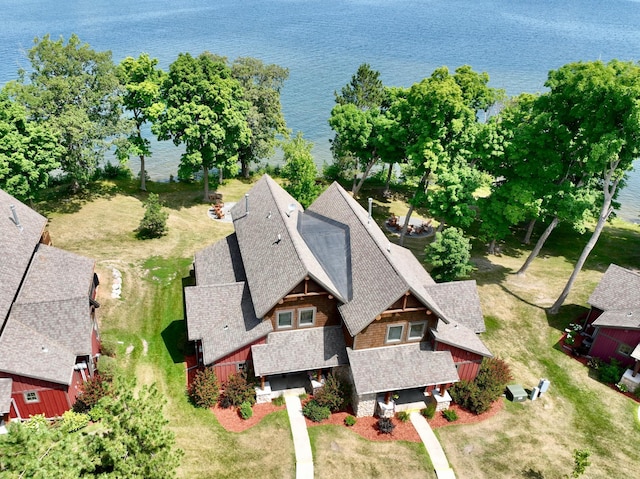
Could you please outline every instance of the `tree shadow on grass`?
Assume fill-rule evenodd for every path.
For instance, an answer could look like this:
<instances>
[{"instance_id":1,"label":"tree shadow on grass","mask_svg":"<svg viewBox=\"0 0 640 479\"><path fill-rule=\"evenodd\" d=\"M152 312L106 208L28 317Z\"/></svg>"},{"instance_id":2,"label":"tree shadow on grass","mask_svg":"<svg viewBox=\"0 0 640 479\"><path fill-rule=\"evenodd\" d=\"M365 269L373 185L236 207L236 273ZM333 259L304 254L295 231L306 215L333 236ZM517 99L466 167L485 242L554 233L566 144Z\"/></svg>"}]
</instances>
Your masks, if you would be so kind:
<instances>
[{"instance_id":1,"label":"tree shadow on grass","mask_svg":"<svg viewBox=\"0 0 640 479\"><path fill-rule=\"evenodd\" d=\"M581 323L584 321L585 315L590 310L583 306L575 304L562 305L560 312L556 314L551 314L548 309L545 309L546 318L549 326L557 330L562 331L571 323Z\"/></svg>"},{"instance_id":2,"label":"tree shadow on grass","mask_svg":"<svg viewBox=\"0 0 640 479\"><path fill-rule=\"evenodd\" d=\"M161 333L162 338L174 364L185 362L185 356L194 355L195 351L193 347L193 343L188 341L187 337L186 322L184 319L172 321Z\"/></svg>"},{"instance_id":3,"label":"tree shadow on grass","mask_svg":"<svg viewBox=\"0 0 640 479\"><path fill-rule=\"evenodd\" d=\"M522 476L526 479L545 479L545 477L543 473L530 467L531 468L522 471Z\"/></svg>"}]
</instances>

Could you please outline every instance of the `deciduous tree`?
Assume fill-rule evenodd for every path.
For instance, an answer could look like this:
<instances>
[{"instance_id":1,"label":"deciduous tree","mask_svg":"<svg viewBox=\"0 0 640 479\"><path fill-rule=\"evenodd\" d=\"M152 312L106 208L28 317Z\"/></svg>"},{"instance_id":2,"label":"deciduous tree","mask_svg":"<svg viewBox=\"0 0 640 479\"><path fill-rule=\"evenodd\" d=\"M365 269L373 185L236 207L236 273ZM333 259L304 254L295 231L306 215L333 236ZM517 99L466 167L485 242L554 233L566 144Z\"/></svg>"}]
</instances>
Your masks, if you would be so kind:
<instances>
[{"instance_id":1,"label":"deciduous tree","mask_svg":"<svg viewBox=\"0 0 640 479\"><path fill-rule=\"evenodd\" d=\"M284 158L285 162L282 168L281 174L287 181L285 185L285 190L291 194L302 206L306 208L313 202L320 192L320 187L316 184L316 180L318 173L311 152L313 144L305 140L301 132L298 132L296 136L290 141L283 143Z\"/></svg>"}]
</instances>

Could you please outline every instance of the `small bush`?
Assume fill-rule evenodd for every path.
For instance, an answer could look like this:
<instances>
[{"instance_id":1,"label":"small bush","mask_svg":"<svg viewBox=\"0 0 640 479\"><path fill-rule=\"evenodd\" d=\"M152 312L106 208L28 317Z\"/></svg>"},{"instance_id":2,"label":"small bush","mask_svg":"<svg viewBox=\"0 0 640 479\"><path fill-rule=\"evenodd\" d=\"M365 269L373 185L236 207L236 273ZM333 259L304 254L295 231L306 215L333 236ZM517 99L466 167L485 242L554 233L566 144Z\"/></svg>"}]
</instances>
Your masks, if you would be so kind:
<instances>
[{"instance_id":1,"label":"small bush","mask_svg":"<svg viewBox=\"0 0 640 479\"><path fill-rule=\"evenodd\" d=\"M449 390L451 396L455 403L476 414L481 414L487 411L491 406L491 404L501 396L506 386L512 379L512 377L509 366L502 360L498 358L485 358L482 363L476 379L472 382L468 381L461 381L453 385Z\"/></svg>"},{"instance_id":2,"label":"small bush","mask_svg":"<svg viewBox=\"0 0 640 479\"><path fill-rule=\"evenodd\" d=\"M198 407L209 408L214 406L218 401L220 393L220 385L214 370L213 368L208 367L197 372L190 388L190 396L193 403Z\"/></svg>"},{"instance_id":3,"label":"small bush","mask_svg":"<svg viewBox=\"0 0 640 479\"><path fill-rule=\"evenodd\" d=\"M97 422L105 418L107 414L109 414L102 404L103 403L98 403L88 411L88 415L91 421Z\"/></svg>"},{"instance_id":4,"label":"small bush","mask_svg":"<svg viewBox=\"0 0 640 479\"><path fill-rule=\"evenodd\" d=\"M351 427L355 425L357 421L357 420L354 416L350 415L347 415L344 420L344 424L348 427Z\"/></svg>"},{"instance_id":5,"label":"small bush","mask_svg":"<svg viewBox=\"0 0 640 479\"><path fill-rule=\"evenodd\" d=\"M117 349L117 341L110 339L102 339L100 343L100 352L102 356L115 357Z\"/></svg>"},{"instance_id":6,"label":"small bush","mask_svg":"<svg viewBox=\"0 0 640 479\"><path fill-rule=\"evenodd\" d=\"M598 370L598 377L601 382L608 384L613 384L618 382L622 376L624 370L620 362L612 358L609 364L603 363Z\"/></svg>"},{"instance_id":7,"label":"small bush","mask_svg":"<svg viewBox=\"0 0 640 479\"><path fill-rule=\"evenodd\" d=\"M248 402L243 402L240 406L239 410L241 418L245 420L246 420L252 417L253 413L252 406L252 404Z\"/></svg>"},{"instance_id":8,"label":"small bush","mask_svg":"<svg viewBox=\"0 0 640 479\"><path fill-rule=\"evenodd\" d=\"M432 419L435 415L436 409L436 405L435 403L431 403L425 408L421 409L420 413L427 419Z\"/></svg>"},{"instance_id":9,"label":"small bush","mask_svg":"<svg viewBox=\"0 0 640 479\"><path fill-rule=\"evenodd\" d=\"M303 393L298 396L301 401L303 401L307 400L309 396L308 395L307 393Z\"/></svg>"},{"instance_id":10,"label":"small bush","mask_svg":"<svg viewBox=\"0 0 640 479\"><path fill-rule=\"evenodd\" d=\"M81 388L81 391L73 407L73 411L79 413L84 413L88 411L96 405L100 399L110 394L110 382L106 380L99 374L95 374L93 377L84 382Z\"/></svg>"},{"instance_id":11,"label":"small bush","mask_svg":"<svg viewBox=\"0 0 640 479\"><path fill-rule=\"evenodd\" d=\"M456 421L458 418L458 416L455 410L451 409L447 409L442 412L443 418L444 416L447 421L452 422Z\"/></svg>"},{"instance_id":12,"label":"small bush","mask_svg":"<svg viewBox=\"0 0 640 479\"><path fill-rule=\"evenodd\" d=\"M87 426L90 418L89 415L82 413L78 413L71 410L63 412L62 419L59 423L59 428L64 432L69 433L77 431Z\"/></svg>"},{"instance_id":13,"label":"small bush","mask_svg":"<svg viewBox=\"0 0 640 479\"><path fill-rule=\"evenodd\" d=\"M256 403L254 385L247 380L246 373L243 372L230 375L224 386L224 394L234 406L239 407L243 402L248 402L252 405Z\"/></svg>"},{"instance_id":14,"label":"small bush","mask_svg":"<svg viewBox=\"0 0 640 479\"><path fill-rule=\"evenodd\" d=\"M229 409L232 405L231 401L224 393L220 396L219 401L219 406L224 409Z\"/></svg>"},{"instance_id":15,"label":"small bush","mask_svg":"<svg viewBox=\"0 0 640 479\"><path fill-rule=\"evenodd\" d=\"M394 428L396 427L391 418L384 417L380 417L377 424L378 428L378 431L383 434L390 434L392 433Z\"/></svg>"},{"instance_id":16,"label":"small bush","mask_svg":"<svg viewBox=\"0 0 640 479\"><path fill-rule=\"evenodd\" d=\"M400 421L404 423L408 421L410 417L410 415L408 412L404 411L401 411L397 413L396 416L398 419Z\"/></svg>"},{"instance_id":17,"label":"small bush","mask_svg":"<svg viewBox=\"0 0 640 479\"><path fill-rule=\"evenodd\" d=\"M167 228L166 223L168 216L168 212L164 211L158 195L154 193L149 193L148 199L144 202L145 212L137 230L137 234L138 238L143 239L157 238L163 236L167 233Z\"/></svg>"},{"instance_id":18,"label":"small bush","mask_svg":"<svg viewBox=\"0 0 640 479\"><path fill-rule=\"evenodd\" d=\"M331 413L329 407L319 405L315 400L311 400L304 405L303 410L303 415L309 419L314 422L320 422L329 418Z\"/></svg>"},{"instance_id":19,"label":"small bush","mask_svg":"<svg viewBox=\"0 0 640 479\"><path fill-rule=\"evenodd\" d=\"M273 399L272 402L275 406L282 406L285 404L285 400L284 396L278 396Z\"/></svg>"},{"instance_id":20,"label":"small bush","mask_svg":"<svg viewBox=\"0 0 640 479\"><path fill-rule=\"evenodd\" d=\"M587 365L588 367L598 371L603 364L603 362L600 358L596 357L592 357L588 360Z\"/></svg>"},{"instance_id":21,"label":"small bush","mask_svg":"<svg viewBox=\"0 0 640 479\"><path fill-rule=\"evenodd\" d=\"M319 405L328 407L332 412L336 412L344 408L348 405L348 399L351 395L350 392L351 392L347 382L342 380L335 374L331 373L326 378L323 386L314 396L314 398Z\"/></svg>"},{"instance_id":22,"label":"small bush","mask_svg":"<svg viewBox=\"0 0 640 479\"><path fill-rule=\"evenodd\" d=\"M640 386L639 386L635 389L634 394L635 396L640 399Z\"/></svg>"}]
</instances>

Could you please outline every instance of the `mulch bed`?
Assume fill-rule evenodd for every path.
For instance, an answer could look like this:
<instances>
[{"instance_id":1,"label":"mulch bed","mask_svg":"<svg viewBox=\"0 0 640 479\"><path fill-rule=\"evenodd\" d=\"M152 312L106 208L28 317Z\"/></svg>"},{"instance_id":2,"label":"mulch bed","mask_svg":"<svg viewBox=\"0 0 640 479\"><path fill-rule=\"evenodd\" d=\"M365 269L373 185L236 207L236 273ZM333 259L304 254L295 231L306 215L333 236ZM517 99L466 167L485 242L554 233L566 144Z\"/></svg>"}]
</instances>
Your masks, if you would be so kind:
<instances>
[{"instance_id":1,"label":"mulch bed","mask_svg":"<svg viewBox=\"0 0 640 479\"><path fill-rule=\"evenodd\" d=\"M412 442L420 442L419 435L410 421L404 423L394 418L395 429L392 434L380 434L377 429L377 417L362 417L357 419L356 424L348 428L366 439L374 441L387 441L400 440ZM257 424L268 414L285 409L285 406L276 406L271 403L253 405L253 416L246 421L241 418L236 408L223 409L217 406L211 409L219 422L229 432L241 432ZM477 415L465 410L454 404L449 408L456 411L459 419L454 422L448 422L440 413L436 413L435 417L428 421L432 428L476 423L492 417L502 409L504 402L500 400L494 403L489 411L481 415ZM347 428L344 424L344 418L350 413L344 412L339 412L331 415L329 419L318 423L306 419L308 428L320 425L337 425Z\"/></svg>"}]
</instances>

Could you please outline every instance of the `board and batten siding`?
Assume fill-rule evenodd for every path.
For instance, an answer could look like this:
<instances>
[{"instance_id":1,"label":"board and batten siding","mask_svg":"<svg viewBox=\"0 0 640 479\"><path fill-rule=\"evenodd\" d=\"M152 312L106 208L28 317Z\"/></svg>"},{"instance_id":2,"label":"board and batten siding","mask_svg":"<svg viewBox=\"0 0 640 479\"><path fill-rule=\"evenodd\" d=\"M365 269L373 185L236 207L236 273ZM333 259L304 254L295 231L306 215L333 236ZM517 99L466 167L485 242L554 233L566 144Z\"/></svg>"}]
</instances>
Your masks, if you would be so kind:
<instances>
[{"instance_id":1,"label":"board and batten siding","mask_svg":"<svg viewBox=\"0 0 640 479\"><path fill-rule=\"evenodd\" d=\"M451 354L459 376L461 380L473 381L477 376L483 356L466 350L442 343L436 343L435 350L438 351L449 351Z\"/></svg>"},{"instance_id":2,"label":"board and batten siding","mask_svg":"<svg viewBox=\"0 0 640 479\"><path fill-rule=\"evenodd\" d=\"M226 382L230 375L237 373L239 370L239 366L248 363L251 359L251 345L266 344L266 336L259 339L214 362L213 366L217 377L220 382Z\"/></svg>"},{"instance_id":3,"label":"board and batten siding","mask_svg":"<svg viewBox=\"0 0 640 479\"><path fill-rule=\"evenodd\" d=\"M608 362L613 358L619 361L626 367L632 367L634 363L634 359L629 356L618 353L618 349L621 344L625 344L633 350L640 342L640 330L629 330L613 328L609 328L600 326L590 351L590 355L601 359Z\"/></svg>"}]
</instances>

